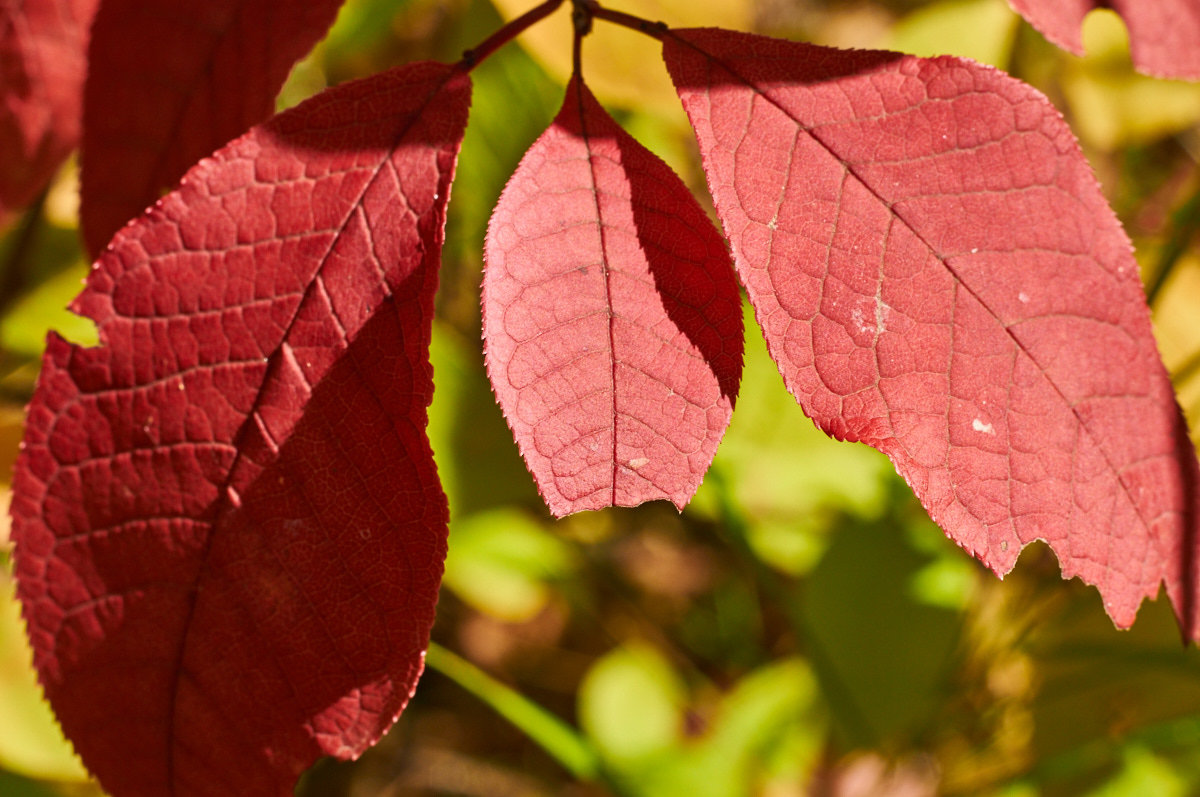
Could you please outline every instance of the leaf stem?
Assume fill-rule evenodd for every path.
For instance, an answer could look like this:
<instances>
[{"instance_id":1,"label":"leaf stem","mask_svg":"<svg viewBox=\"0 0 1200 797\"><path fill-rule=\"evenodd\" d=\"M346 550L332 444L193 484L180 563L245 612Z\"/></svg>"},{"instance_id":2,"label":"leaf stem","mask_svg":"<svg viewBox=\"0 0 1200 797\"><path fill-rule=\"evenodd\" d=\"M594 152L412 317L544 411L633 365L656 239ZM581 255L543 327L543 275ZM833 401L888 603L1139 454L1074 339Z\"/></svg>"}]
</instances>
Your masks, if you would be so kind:
<instances>
[{"instance_id":1,"label":"leaf stem","mask_svg":"<svg viewBox=\"0 0 1200 797\"><path fill-rule=\"evenodd\" d=\"M669 29L665 23L651 21L626 13L607 9L601 6L597 0L572 0L576 44L574 51L578 73L579 40L590 32L593 18L597 18L632 29L660 40ZM469 72L498 49L514 39L527 29L557 10L564 0L546 0L505 25L475 47L465 51L458 65Z\"/></svg>"},{"instance_id":2,"label":"leaf stem","mask_svg":"<svg viewBox=\"0 0 1200 797\"><path fill-rule=\"evenodd\" d=\"M669 29L667 25L660 21L652 21L627 13L604 8L595 0L580 0L581 3L587 7L591 17L629 28L660 40Z\"/></svg>"},{"instance_id":3,"label":"leaf stem","mask_svg":"<svg viewBox=\"0 0 1200 797\"><path fill-rule=\"evenodd\" d=\"M474 68L502 46L514 39L528 28L553 13L562 4L563 0L545 0L545 1L505 25L475 47L464 52L459 64L468 71Z\"/></svg>"},{"instance_id":4,"label":"leaf stem","mask_svg":"<svg viewBox=\"0 0 1200 797\"><path fill-rule=\"evenodd\" d=\"M572 20L574 28L572 53L573 65L573 74L582 82L581 59L582 39L592 31L592 17L585 0L573 0Z\"/></svg>"},{"instance_id":5,"label":"leaf stem","mask_svg":"<svg viewBox=\"0 0 1200 797\"><path fill-rule=\"evenodd\" d=\"M582 781L602 784L616 794L622 793L604 770L599 754L587 739L555 715L446 648L431 642L426 653L426 664L481 700L523 733L575 777Z\"/></svg>"}]
</instances>

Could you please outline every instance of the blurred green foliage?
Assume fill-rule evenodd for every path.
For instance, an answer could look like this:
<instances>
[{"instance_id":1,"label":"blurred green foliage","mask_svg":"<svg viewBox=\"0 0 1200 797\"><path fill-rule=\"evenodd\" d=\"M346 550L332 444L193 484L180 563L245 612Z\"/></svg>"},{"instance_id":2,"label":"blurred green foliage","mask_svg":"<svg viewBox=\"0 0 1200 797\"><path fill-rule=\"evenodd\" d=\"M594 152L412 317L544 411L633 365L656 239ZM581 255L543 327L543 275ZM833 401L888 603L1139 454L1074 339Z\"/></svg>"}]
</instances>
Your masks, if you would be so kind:
<instances>
[{"instance_id":1,"label":"blurred green foliage","mask_svg":"<svg viewBox=\"0 0 1200 797\"><path fill-rule=\"evenodd\" d=\"M1048 548L1032 546L1004 582L989 574L936 530L884 457L866 447L832 442L816 431L784 389L749 315L745 379L734 419L703 487L684 514L662 504L550 520L521 462L483 374L478 303L482 240L490 210L520 157L557 111L562 98L562 56L510 44L475 71L472 115L454 184L432 353L437 388L429 430L452 510L451 543L429 671L392 733L355 763L320 762L298 787L303 795L598 795L720 797L805 795L1179 795L1200 793L1200 653L1182 646L1166 602L1147 605L1132 632L1115 632L1093 590L1062 581ZM1131 71L1121 23L1108 12L1089 17L1086 59L1050 47L999 0L862 0L702 0L685 4L689 23L735 17L759 32L858 47L886 46L924 55L947 51L992 63L1038 86L1065 112L1136 244L1154 294L1156 332L1195 430L1200 398L1200 258L1197 254L1200 194L1200 87L1141 78ZM86 272L73 229L73 173L69 167L44 201L0 237L0 448L11 463L45 330L58 327L78 341L94 332L62 310ZM501 13L486 0L348 0L331 36L294 73L279 102L289 106L327 85L421 57L452 60L502 23ZM96 794L39 699L11 595L6 552L0 584L0 795ZM679 111L645 99L657 84L605 91L628 67L599 59L598 94L622 123L696 186L703 186L690 133ZM557 17L543 23L568 41L566 21Z\"/></svg>"}]
</instances>

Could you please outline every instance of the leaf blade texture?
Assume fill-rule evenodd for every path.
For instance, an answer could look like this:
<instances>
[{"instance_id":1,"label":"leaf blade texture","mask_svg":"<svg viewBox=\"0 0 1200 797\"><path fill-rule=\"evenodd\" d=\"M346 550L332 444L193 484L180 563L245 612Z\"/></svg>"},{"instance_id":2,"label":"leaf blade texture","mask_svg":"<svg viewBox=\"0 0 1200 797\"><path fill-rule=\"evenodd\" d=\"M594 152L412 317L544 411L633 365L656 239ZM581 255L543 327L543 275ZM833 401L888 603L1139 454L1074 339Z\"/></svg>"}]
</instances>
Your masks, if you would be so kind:
<instances>
[{"instance_id":1,"label":"leaf blade texture","mask_svg":"<svg viewBox=\"0 0 1200 797\"><path fill-rule=\"evenodd\" d=\"M0 9L0 224L15 211L27 206L47 184L61 163L78 144L88 31L98 0L70 0L64 3L47 0L28 0L22 3L5 3Z\"/></svg>"},{"instance_id":2,"label":"leaf blade texture","mask_svg":"<svg viewBox=\"0 0 1200 797\"><path fill-rule=\"evenodd\" d=\"M73 308L98 324L101 346L80 348L51 335L13 482L14 568L40 680L66 732L89 768L113 794L290 794L296 776L318 756L355 757L382 735L405 706L422 668L445 551L447 510L424 429L433 383L427 351L448 193L469 104L470 80L454 67L423 62L336 87L252 130L191 170L178 190L120 233L98 262Z\"/></svg>"},{"instance_id":3,"label":"leaf blade texture","mask_svg":"<svg viewBox=\"0 0 1200 797\"><path fill-rule=\"evenodd\" d=\"M1200 80L1200 49L1195 45L1200 39L1200 3L1195 0L1009 0L1010 6L1054 44L1076 55L1084 55L1081 27L1085 17L1092 9L1111 8L1121 16L1129 31L1131 55L1137 70L1157 77L1196 80Z\"/></svg>"},{"instance_id":4,"label":"leaf blade texture","mask_svg":"<svg viewBox=\"0 0 1200 797\"><path fill-rule=\"evenodd\" d=\"M576 75L557 118L526 154L498 201L486 235L483 310L488 376L524 458L550 510L556 515L665 498L682 507L696 490L729 421L741 374L742 342L740 299L723 241L687 189L665 164L620 129Z\"/></svg>"},{"instance_id":5,"label":"leaf blade texture","mask_svg":"<svg viewBox=\"0 0 1200 797\"><path fill-rule=\"evenodd\" d=\"M210 0L200 4L177 0L149 3L138 0L105 0L96 15L89 52L89 69L84 102L84 131L81 152L81 228L87 250L95 257L123 225L153 203L164 188L173 187L186 170L200 159L271 115L275 97L292 67L327 31L343 1Z\"/></svg>"},{"instance_id":6,"label":"leaf blade texture","mask_svg":"<svg viewBox=\"0 0 1200 797\"><path fill-rule=\"evenodd\" d=\"M954 58L922 59L885 52L851 52L709 29L672 31L664 40L664 57L698 137L710 188L763 334L790 391L817 425L834 437L865 442L885 452L947 535L1002 576L1012 568L1022 547L1037 538L1050 543L1064 572L1098 586L1110 617L1121 627L1131 624L1141 601L1166 584L1185 634L1196 639L1197 462L1156 347L1132 249L1060 115L1038 92L992 68Z\"/></svg>"}]
</instances>

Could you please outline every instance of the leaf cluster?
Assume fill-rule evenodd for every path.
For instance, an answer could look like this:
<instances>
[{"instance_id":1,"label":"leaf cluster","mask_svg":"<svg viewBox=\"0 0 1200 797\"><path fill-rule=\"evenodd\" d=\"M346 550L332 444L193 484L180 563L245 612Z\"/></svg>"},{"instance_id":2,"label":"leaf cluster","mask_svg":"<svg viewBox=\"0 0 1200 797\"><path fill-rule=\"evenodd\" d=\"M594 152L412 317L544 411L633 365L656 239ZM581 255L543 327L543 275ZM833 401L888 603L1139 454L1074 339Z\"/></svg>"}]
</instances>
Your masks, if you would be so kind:
<instances>
[{"instance_id":1,"label":"leaf cluster","mask_svg":"<svg viewBox=\"0 0 1200 797\"><path fill-rule=\"evenodd\" d=\"M905 500L849 491L764 524L752 514L754 485L728 486L779 443L769 420L760 447L717 453L743 388L770 360L805 413L829 436L878 448L946 535L999 575L1009 573L1025 545L1045 541L1063 574L1096 585L1111 620L1128 628L1144 598L1166 591L1185 639L1198 639L1200 467L1155 337L1132 246L1069 126L1049 99L1026 82L969 59L841 49L718 28L680 28L577 0L563 91L523 56L493 55L563 4L550 0L475 38L457 62L413 61L340 84L271 117L291 65L324 36L342 4L232 1L163 10L128 0L78 0L9 9L0 44L7 80L0 214L34 203L67 153L81 144L80 232L95 262L70 310L95 324L96 346L48 336L13 476L13 572L39 679L63 729L89 769L112 794L285 793L318 757L356 758L380 739L408 704L426 660L494 706L575 774L621 793L715 792L766 778L818 778L823 723L850 749L922 732L934 719L863 663L902 644L883 633L858 646L844 629L882 620L844 610L840 585L866 576L922 627L924 641L949 658L963 644L945 607L964 612L967 576L932 548ZM751 622L751 635L697 636L681 603L666 648L728 665L745 649L750 673L703 699L704 667L687 674L651 647L630 642L596 662L579 688L581 736L429 641L453 510L463 548L444 573L454 599L522 619L544 611L582 561L524 516L488 516L486 490L522 490L466 464L495 431L463 425L463 409L480 394L444 336L477 323L461 237L446 242L447 216L462 212L477 242L487 210L480 318L490 387L545 504L553 515L666 499L682 510L710 474L692 521L645 514L670 532L637 539L684 558L670 587L616 557L617 580L683 600L702 595ZM595 97L584 55L596 26L655 43L699 148L705 190L698 195ZM1123 5L1136 67L1162 76L1200 77L1188 36L1200 18L1191 0ZM860 517L866 536L894 522L910 536L885 561L828 544L787 552L788 528L830 508ZM459 169L463 140L509 152L491 106L522 107L545 129L510 171L505 156ZM1012 6L1055 43L1078 51L1080 14L1015 0ZM947 686L934 657L894 658L892 673L920 692ZM985 633L960 672L978 684L1014 661ZM1186 249L1196 215L1184 204L1158 264L1155 296ZM760 657L773 628L807 643L776 665ZM36 233L36 210L10 236L8 262L20 265ZM740 565L718 567L698 531L721 535ZM1027 683L1011 689L1012 712L980 723L993 730L1029 708ZM925 784L938 777L909 761L879 778ZM739 566L768 586L766 602L729 583ZM448 421L434 408L434 374L458 408ZM761 329L766 353L744 355L743 328ZM2 295L11 303L31 277L11 268ZM1026 662L1043 639L1016 618ZM707 705L695 742L686 734L694 705ZM587 521L566 521L564 535L588 541ZM506 184L494 205L471 185ZM807 577L804 596L772 568ZM505 597L492 604L483 585L498 577ZM458 453L439 477L434 450ZM770 491L762 513L780 513L780 491ZM148 43L134 52L122 43L133 30ZM896 603L911 580L924 597Z\"/></svg>"}]
</instances>

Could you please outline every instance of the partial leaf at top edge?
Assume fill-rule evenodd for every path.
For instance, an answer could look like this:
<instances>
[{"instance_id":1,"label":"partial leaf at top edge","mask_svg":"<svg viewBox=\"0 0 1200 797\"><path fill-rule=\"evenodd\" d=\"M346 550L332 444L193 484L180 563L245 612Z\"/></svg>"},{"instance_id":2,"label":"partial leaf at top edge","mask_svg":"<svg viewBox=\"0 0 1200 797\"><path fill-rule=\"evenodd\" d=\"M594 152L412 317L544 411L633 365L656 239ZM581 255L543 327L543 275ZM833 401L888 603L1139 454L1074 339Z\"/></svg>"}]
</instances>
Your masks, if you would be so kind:
<instances>
[{"instance_id":1,"label":"partial leaf at top edge","mask_svg":"<svg viewBox=\"0 0 1200 797\"><path fill-rule=\"evenodd\" d=\"M933 517L952 538L1001 575L1011 569L1023 545L1042 538L1056 551L1064 573L1098 585L1111 618L1129 626L1141 601L1165 583L1187 636L1197 638L1197 459L1152 336L1149 315L1131 248L1067 126L1042 94L995 69L956 58L923 59L880 51L844 51L713 29L673 31L664 38L664 56L698 137L710 188L773 359L806 413L831 436L868 443L888 455Z\"/></svg>"},{"instance_id":2,"label":"partial leaf at top edge","mask_svg":"<svg viewBox=\"0 0 1200 797\"><path fill-rule=\"evenodd\" d=\"M101 346L85 349L51 336L14 480L15 573L41 682L70 740L107 790L116 795L290 794L297 774L320 756L355 757L378 739L403 709L421 671L445 554L446 505L424 430L433 382L427 354L448 194L469 105L470 80L454 67L422 62L334 88L248 132L186 174L182 186L115 237L72 308L97 322Z\"/></svg>"},{"instance_id":3,"label":"partial leaf at top edge","mask_svg":"<svg viewBox=\"0 0 1200 797\"><path fill-rule=\"evenodd\" d=\"M1144 73L1160 77L1193 80L1200 80L1200 4L1196 0L1009 0L1010 5L1051 42L1076 55L1083 55L1082 27L1085 16L1094 9L1111 8L1121 16L1129 30L1131 54L1135 67Z\"/></svg>"},{"instance_id":4,"label":"partial leaf at top edge","mask_svg":"<svg viewBox=\"0 0 1200 797\"><path fill-rule=\"evenodd\" d=\"M81 226L86 248L95 258L118 229L152 203L194 163L272 114L274 99L292 67L327 32L344 0L104 0L96 14L88 56L89 68L84 101L84 134L81 156Z\"/></svg>"},{"instance_id":5,"label":"partial leaf at top edge","mask_svg":"<svg viewBox=\"0 0 1200 797\"><path fill-rule=\"evenodd\" d=\"M577 76L569 83L565 103L552 125L530 149L505 188L489 224L483 292L484 331L489 379L522 453L551 511L559 516L582 510L668 498L681 509L695 492L728 424L742 371L742 309L729 259L719 235L685 186L667 166L617 126Z\"/></svg>"},{"instance_id":6,"label":"partial leaf at top edge","mask_svg":"<svg viewBox=\"0 0 1200 797\"><path fill-rule=\"evenodd\" d=\"M0 9L0 227L11 214L29 204L48 183L57 169L78 143L89 26L99 0L25 0L19 3L6 2Z\"/></svg>"}]
</instances>

